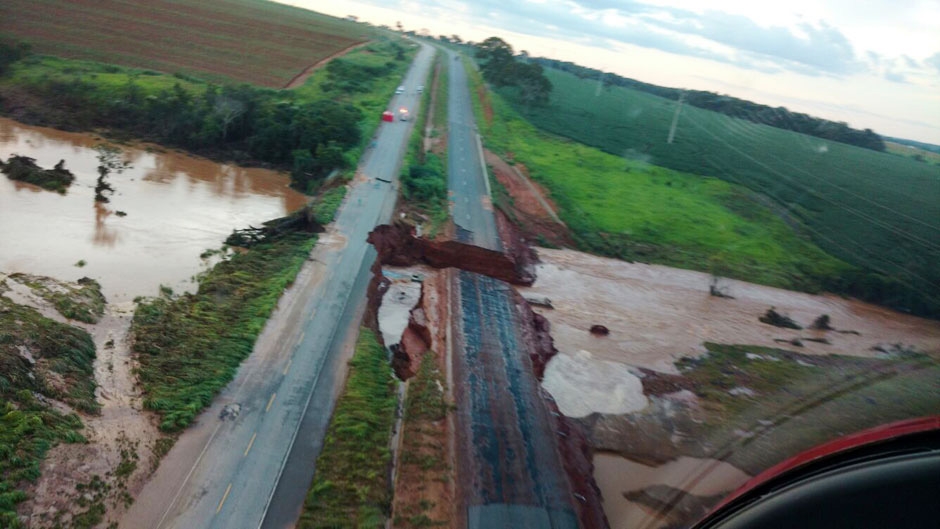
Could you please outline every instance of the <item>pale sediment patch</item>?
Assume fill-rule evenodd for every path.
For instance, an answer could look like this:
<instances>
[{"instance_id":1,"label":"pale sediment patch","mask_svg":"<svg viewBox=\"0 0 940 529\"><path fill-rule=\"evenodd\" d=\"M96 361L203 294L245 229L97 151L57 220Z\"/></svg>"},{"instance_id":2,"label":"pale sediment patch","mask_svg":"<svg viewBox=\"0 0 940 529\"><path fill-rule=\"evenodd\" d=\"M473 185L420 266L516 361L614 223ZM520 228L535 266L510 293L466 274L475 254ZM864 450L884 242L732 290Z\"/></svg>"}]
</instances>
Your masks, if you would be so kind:
<instances>
[{"instance_id":1,"label":"pale sediment patch","mask_svg":"<svg viewBox=\"0 0 940 529\"><path fill-rule=\"evenodd\" d=\"M570 417L584 417L592 413L621 414L642 410L648 405L648 399L644 394L641 380L625 365L621 363L595 359L590 352L582 350L572 355L561 353L552 358L546 368L542 386L551 393L562 413Z\"/></svg>"},{"instance_id":2,"label":"pale sediment patch","mask_svg":"<svg viewBox=\"0 0 940 529\"><path fill-rule=\"evenodd\" d=\"M421 284L408 279L394 279L383 296L378 311L378 323L385 346L389 347L400 342L403 334L408 325L411 310L417 305L421 294Z\"/></svg>"}]
</instances>

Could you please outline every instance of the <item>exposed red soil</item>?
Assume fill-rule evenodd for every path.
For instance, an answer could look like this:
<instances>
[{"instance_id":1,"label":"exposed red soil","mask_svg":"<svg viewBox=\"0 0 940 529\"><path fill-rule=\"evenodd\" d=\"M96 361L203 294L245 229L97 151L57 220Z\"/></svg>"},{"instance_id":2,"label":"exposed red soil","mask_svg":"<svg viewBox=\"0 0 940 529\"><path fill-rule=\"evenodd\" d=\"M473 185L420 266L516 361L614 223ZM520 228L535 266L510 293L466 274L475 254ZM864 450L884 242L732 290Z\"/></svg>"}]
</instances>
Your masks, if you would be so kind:
<instances>
[{"instance_id":1,"label":"exposed red soil","mask_svg":"<svg viewBox=\"0 0 940 529\"><path fill-rule=\"evenodd\" d=\"M395 266L408 266L416 264L423 264L436 268L454 267L496 278L509 283L521 285L531 285L535 279L534 269L535 255L527 246L511 246L506 254L452 240L434 241L415 236L414 227L404 223L397 223L392 225L377 226L369 235L367 241L375 247L378 253L378 262Z\"/></svg>"},{"instance_id":2,"label":"exposed red soil","mask_svg":"<svg viewBox=\"0 0 940 529\"><path fill-rule=\"evenodd\" d=\"M318 69L326 65L329 61L347 54L352 51L368 44L368 42L362 42L350 46L316 62L306 68L286 84L283 88L290 89L296 88L303 85L310 76Z\"/></svg>"},{"instance_id":3,"label":"exposed red soil","mask_svg":"<svg viewBox=\"0 0 940 529\"><path fill-rule=\"evenodd\" d=\"M393 347L392 367L398 377L402 380L407 380L415 375L421 358L431 347L432 335L428 322L425 306L424 285L422 285L422 293L417 305L411 311L408 324L403 333L400 344Z\"/></svg>"},{"instance_id":4,"label":"exposed red soil","mask_svg":"<svg viewBox=\"0 0 940 529\"><path fill-rule=\"evenodd\" d=\"M370 299L376 297L386 288L381 277L381 263L400 266L424 264L437 268L458 268L518 284L530 284L534 277L531 273L536 257L522 236L501 212L497 212L497 225L507 253L495 252L451 240L431 241L415 236L413 227L403 223L376 227L367 240L375 246L379 255L372 270L376 276L370 289ZM559 432L555 443L574 498L574 505L582 528L609 528L603 509L599 490L593 478L593 454L586 435L580 424L563 416L548 393L539 388L539 393L551 413L551 431ZM449 315L443 317L441 308L448 306L447 300L441 301L442 293L446 291L434 279L423 286L421 300L412 312L402 345L395 355L396 372L403 377L412 376L421 357L431 347L442 351L450 345L443 342ZM548 319L534 312L522 296L513 290L513 300L519 315L519 329L522 346L531 363L532 375L540 380L548 361L557 352L553 344ZM396 486L396 505L402 505L426 494L427 476L410 476L408 466L403 464ZM439 428L445 428L449 422L440 420L439 424L423 425L418 432L405 430L403 443L415 442L415 436L422 441L429 435L431 440L441 441ZM435 498L447 497L453 509L455 497L452 487L436 493ZM434 274L441 278L447 274ZM441 362L441 370L447 365ZM370 304L377 305L373 299Z\"/></svg>"},{"instance_id":5,"label":"exposed red soil","mask_svg":"<svg viewBox=\"0 0 940 529\"><path fill-rule=\"evenodd\" d=\"M511 165L490 150L484 150L486 164L492 168L495 177L509 195L507 198L499 189L495 189L494 201L497 209L504 212L530 240L562 247L574 247L574 242L566 227L557 216L557 208L546 190L528 177L527 169L521 164Z\"/></svg>"}]
</instances>

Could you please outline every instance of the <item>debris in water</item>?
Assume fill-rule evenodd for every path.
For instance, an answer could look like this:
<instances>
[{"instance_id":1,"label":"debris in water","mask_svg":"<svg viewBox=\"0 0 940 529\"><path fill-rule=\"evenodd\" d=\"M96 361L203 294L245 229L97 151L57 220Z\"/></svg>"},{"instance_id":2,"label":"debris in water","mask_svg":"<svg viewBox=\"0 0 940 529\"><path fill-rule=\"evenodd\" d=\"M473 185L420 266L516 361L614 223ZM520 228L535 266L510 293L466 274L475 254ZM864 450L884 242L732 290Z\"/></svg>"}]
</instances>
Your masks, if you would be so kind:
<instances>
[{"instance_id":1,"label":"debris in water","mask_svg":"<svg viewBox=\"0 0 940 529\"><path fill-rule=\"evenodd\" d=\"M759 317L760 322L779 327L800 330L803 328L786 315L781 314L775 311L774 307L770 307L764 315Z\"/></svg>"}]
</instances>

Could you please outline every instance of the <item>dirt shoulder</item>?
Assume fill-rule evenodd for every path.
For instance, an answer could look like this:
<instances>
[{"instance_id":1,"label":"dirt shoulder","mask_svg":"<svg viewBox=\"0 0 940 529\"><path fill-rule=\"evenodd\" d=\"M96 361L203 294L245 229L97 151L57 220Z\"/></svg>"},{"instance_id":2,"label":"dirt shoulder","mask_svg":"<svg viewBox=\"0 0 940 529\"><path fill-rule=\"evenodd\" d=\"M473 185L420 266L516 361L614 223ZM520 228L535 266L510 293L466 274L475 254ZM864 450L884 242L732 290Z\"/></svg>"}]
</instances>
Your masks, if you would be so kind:
<instances>
[{"instance_id":1,"label":"dirt shoulder","mask_svg":"<svg viewBox=\"0 0 940 529\"><path fill-rule=\"evenodd\" d=\"M288 82L284 87L286 89L292 89L303 85L306 81L316 70L325 65L332 60L347 54L370 43L372 41L367 41L352 45L333 54L307 67Z\"/></svg>"},{"instance_id":2,"label":"dirt shoulder","mask_svg":"<svg viewBox=\"0 0 940 529\"><path fill-rule=\"evenodd\" d=\"M551 199L549 193L540 185L529 178L527 168L521 164L511 164L489 150L484 149L485 162L489 166L498 185L494 185L494 204L505 213L528 239L543 245L566 247L573 247L574 243L568 231L567 227L557 214L558 208Z\"/></svg>"}]
</instances>

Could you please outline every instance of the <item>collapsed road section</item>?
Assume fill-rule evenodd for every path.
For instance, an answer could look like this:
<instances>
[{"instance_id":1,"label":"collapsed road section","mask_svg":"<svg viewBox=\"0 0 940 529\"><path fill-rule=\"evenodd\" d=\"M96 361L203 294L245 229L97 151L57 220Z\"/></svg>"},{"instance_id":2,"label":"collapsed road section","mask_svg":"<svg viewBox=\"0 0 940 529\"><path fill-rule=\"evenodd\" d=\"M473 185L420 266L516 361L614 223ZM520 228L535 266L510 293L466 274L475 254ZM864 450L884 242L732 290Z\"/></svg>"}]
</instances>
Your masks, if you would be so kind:
<instances>
[{"instance_id":1,"label":"collapsed road section","mask_svg":"<svg viewBox=\"0 0 940 529\"><path fill-rule=\"evenodd\" d=\"M534 278L534 254L514 232L504 216L494 218L507 251L496 252L454 240L434 241L418 238L408 225L379 226L368 237L379 255L373 271L381 281L380 264L399 266L426 265L435 268L459 268L446 271L450 281L448 306L450 317L447 347L452 351L451 379L456 408L454 431L459 527L567 528L607 526L593 479L589 447L578 426L564 418L538 383L546 362L555 351L548 333L548 321L536 314L510 284L530 284ZM413 371L416 357L405 342L396 370L400 373ZM436 330L424 334L443 335Z\"/></svg>"}]
</instances>

